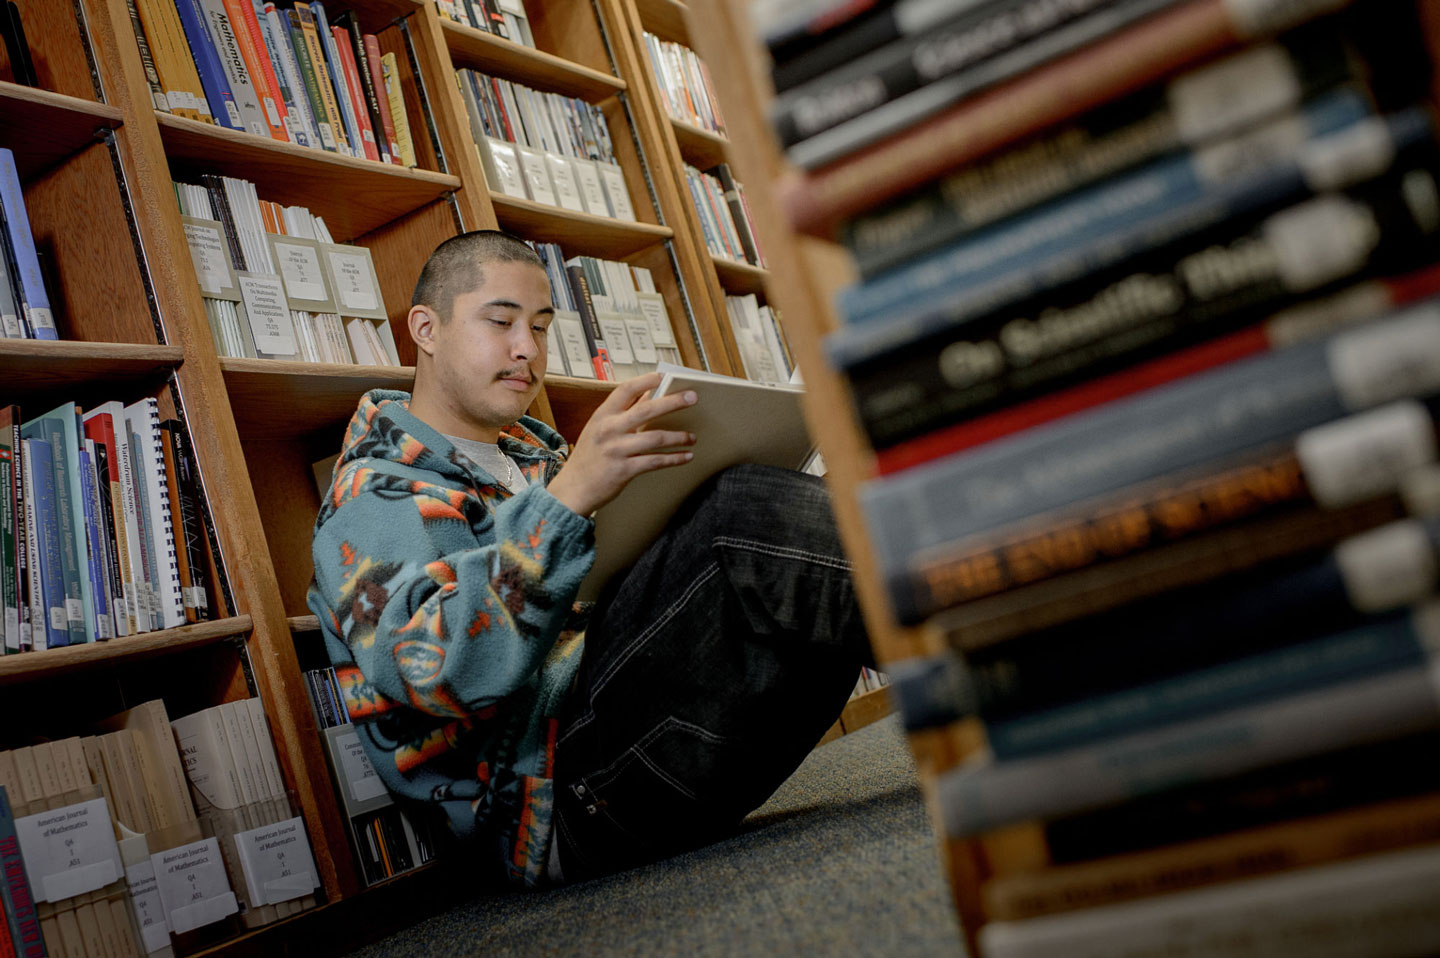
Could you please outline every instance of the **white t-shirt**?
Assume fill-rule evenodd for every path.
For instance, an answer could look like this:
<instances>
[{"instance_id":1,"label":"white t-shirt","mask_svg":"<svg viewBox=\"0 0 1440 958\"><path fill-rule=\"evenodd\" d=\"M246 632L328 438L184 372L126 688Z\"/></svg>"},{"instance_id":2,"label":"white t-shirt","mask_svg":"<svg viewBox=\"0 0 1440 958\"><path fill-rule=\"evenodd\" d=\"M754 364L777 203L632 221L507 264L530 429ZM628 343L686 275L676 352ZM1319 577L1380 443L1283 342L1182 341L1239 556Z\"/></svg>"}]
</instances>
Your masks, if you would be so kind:
<instances>
[{"instance_id":1,"label":"white t-shirt","mask_svg":"<svg viewBox=\"0 0 1440 958\"><path fill-rule=\"evenodd\" d=\"M499 484L516 493L528 488L529 483L515 460L501 451L498 444L447 435L446 437L466 456L494 477Z\"/></svg>"}]
</instances>

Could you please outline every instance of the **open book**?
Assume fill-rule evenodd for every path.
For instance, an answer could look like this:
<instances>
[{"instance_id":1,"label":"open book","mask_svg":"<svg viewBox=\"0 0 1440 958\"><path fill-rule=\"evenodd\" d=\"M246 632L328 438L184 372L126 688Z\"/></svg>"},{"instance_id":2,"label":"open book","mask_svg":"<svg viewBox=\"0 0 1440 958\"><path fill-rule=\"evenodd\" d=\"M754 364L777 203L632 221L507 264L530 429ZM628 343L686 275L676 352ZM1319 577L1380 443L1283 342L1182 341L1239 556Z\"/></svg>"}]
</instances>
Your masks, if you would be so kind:
<instances>
[{"instance_id":1,"label":"open book","mask_svg":"<svg viewBox=\"0 0 1440 958\"><path fill-rule=\"evenodd\" d=\"M696 404L653 421L647 428L689 431L697 436L693 460L683 465L642 474L630 482L622 493L595 513L596 555L594 565L580 588L579 599L594 600L613 574L632 565L662 530L688 496L707 479L728 466L747 463L802 469L810 459L814 448L801 413L802 388L761 384L661 363L658 370L665 374L654 396L694 389L699 398Z\"/></svg>"}]
</instances>

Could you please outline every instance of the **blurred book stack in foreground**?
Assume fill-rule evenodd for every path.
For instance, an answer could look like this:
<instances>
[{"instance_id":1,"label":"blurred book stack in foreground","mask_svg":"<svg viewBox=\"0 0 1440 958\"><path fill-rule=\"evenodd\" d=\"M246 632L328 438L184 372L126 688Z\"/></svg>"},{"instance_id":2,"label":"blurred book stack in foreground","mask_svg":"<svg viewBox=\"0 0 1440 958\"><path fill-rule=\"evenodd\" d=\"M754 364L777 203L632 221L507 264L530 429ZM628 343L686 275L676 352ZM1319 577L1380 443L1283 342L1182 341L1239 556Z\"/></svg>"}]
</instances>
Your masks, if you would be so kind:
<instances>
[{"instance_id":1,"label":"blurred book stack in foreground","mask_svg":"<svg viewBox=\"0 0 1440 958\"><path fill-rule=\"evenodd\" d=\"M984 958L1042 955L1403 955L1440 952L1440 780L1425 757L1439 740L1436 415L1440 408L1440 161L1432 115L1434 5L1416 0L1252 0L810 0L753 3L749 22L770 56L773 131L789 167L775 187L794 231L842 241L861 278L839 294L823 355L845 381L874 463L855 491L894 627L926 626L944 652L892 660L876 642L912 740L983 743L927 777L968 935Z\"/></svg>"}]
</instances>

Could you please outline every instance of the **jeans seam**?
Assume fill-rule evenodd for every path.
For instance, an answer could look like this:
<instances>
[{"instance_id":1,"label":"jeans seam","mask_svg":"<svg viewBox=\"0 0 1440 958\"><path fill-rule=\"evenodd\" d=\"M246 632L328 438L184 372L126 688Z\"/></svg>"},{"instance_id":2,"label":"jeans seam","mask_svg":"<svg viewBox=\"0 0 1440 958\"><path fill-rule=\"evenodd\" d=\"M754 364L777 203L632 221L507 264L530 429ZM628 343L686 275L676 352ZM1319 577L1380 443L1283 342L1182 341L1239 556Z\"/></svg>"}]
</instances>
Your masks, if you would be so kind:
<instances>
[{"instance_id":1,"label":"jeans seam","mask_svg":"<svg viewBox=\"0 0 1440 958\"><path fill-rule=\"evenodd\" d=\"M685 606L699 589L719 572L718 562L705 568L693 581L683 594L661 613L649 627L641 633L619 654L602 675L598 676L591 688L591 700L602 691L622 666Z\"/></svg>"},{"instance_id":2,"label":"jeans seam","mask_svg":"<svg viewBox=\"0 0 1440 958\"><path fill-rule=\"evenodd\" d=\"M781 558L794 558L835 569L851 571L851 563L845 559L838 559L833 556L789 547L776 546L752 540L723 536L718 536L713 539L714 544L749 551Z\"/></svg>"}]
</instances>

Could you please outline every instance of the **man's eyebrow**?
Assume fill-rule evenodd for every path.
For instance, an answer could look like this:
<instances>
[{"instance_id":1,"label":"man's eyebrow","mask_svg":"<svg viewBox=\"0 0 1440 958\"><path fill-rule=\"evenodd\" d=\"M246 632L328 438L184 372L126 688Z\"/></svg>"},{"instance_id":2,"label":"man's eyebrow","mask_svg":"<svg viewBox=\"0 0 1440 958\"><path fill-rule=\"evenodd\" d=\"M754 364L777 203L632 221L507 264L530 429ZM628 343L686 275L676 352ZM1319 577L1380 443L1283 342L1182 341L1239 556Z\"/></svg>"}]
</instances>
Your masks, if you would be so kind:
<instances>
[{"instance_id":1,"label":"man's eyebrow","mask_svg":"<svg viewBox=\"0 0 1440 958\"><path fill-rule=\"evenodd\" d=\"M504 299L494 299L482 305L485 307L495 307L519 311L523 311L524 307L520 304L516 302ZM538 314L553 314L555 311L553 306L547 306L535 311Z\"/></svg>"}]
</instances>

